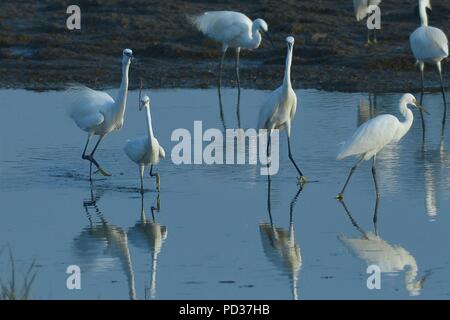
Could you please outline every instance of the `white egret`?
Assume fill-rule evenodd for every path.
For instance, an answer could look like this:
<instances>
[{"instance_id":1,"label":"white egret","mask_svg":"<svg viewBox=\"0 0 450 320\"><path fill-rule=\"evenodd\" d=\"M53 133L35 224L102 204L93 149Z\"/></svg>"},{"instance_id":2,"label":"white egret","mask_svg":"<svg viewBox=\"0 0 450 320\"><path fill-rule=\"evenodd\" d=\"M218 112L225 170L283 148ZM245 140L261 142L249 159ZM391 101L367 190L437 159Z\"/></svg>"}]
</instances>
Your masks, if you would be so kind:
<instances>
[{"instance_id":1,"label":"white egret","mask_svg":"<svg viewBox=\"0 0 450 320\"><path fill-rule=\"evenodd\" d=\"M444 104L444 114L442 122L443 130L446 119L447 107L444 84L442 73L441 61L449 56L448 40L444 32L440 29L428 26L427 8L431 10L431 5L430 0L419 0L419 11L421 22L421 26L414 31L410 36L410 45L415 58L421 73L421 97L420 101L422 104L424 92L424 68L426 63L429 64L436 65L439 73ZM421 112L422 122L422 127L425 128L425 123Z\"/></svg>"},{"instance_id":2,"label":"white egret","mask_svg":"<svg viewBox=\"0 0 450 320\"><path fill-rule=\"evenodd\" d=\"M219 73L219 95L221 86L222 74L224 59L228 48L234 48L236 51L236 75L238 87L240 88L239 67L239 57L241 49L251 50L256 49L260 46L262 39L261 33L264 33L273 45L272 41L268 33L268 24L262 19L257 19L252 21L245 15L239 12L229 11L210 11L196 16L190 17L190 21L196 26L198 30L211 39L222 44L222 54Z\"/></svg>"},{"instance_id":3,"label":"white egret","mask_svg":"<svg viewBox=\"0 0 450 320\"><path fill-rule=\"evenodd\" d=\"M146 166L150 166L150 176L156 177L156 186L158 193L160 190L160 178L159 173L153 173L153 165L158 164L161 159L165 157L165 152L154 135L153 131L150 107L150 100L148 96L144 96L142 99L140 98L139 110L146 109L147 131L147 135L134 139L128 140L124 148L126 155L139 166L140 177L141 181L141 194L144 194L143 181L144 170Z\"/></svg>"},{"instance_id":4,"label":"white egret","mask_svg":"<svg viewBox=\"0 0 450 320\"><path fill-rule=\"evenodd\" d=\"M376 191L377 199L379 196L378 185L376 175L376 156L387 144L399 142L410 129L412 125L414 117L412 111L408 108L408 104L414 106L426 113L428 112L420 105L412 94L406 94L401 97L399 108L400 112L406 119L402 122L395 116L388 114L378 116L366 122L359 127L351 138L345 142L337 158L339 160L343 159L350 156L355 156L360 157L358 161L352 168L342 190L336 198L342 200L344 192L349 182L351 177L360 163L364 160L368 160L373 159L372 164L372 172Z\"/></svg>"},{"instance_id":5,"label":"white egret","mask_svg":"<svg viewBox=\"0 0 450 320\"><path fill-rule=\"evenodd\" d=\"M79 94L78 98L70 107L69 115L74 121L79 128L88 133L87 141L81 158L90 161L90 180L92 180L92 164L94 164L102 175L107 176L112 175L102 168L94 158L94 154L103 138L112 131L121 129L124 122L124 116L126 108L129 78L128 77L129 69L133 56L132 50L126 48L123 52L122 65L122 79L117 98L115 100L108 94L104 92L96 91L86 87L72 87ZM99 136L98 140L90 154L86 154L89 143L93 135Z\"/></svg>"},{"instance_id":6,"label":"white egret","mask_svg":"<svg viewBox=\"0 0 450 320\"><path fill-rule=\"evenodd\" d=\"M353 0L353 5L355 13L356 18L358 22L363 20L369 15L370 7L373 6L378 6L381 2L381 0ZM377 29L373 29L374 37L374 43L377 43L376 30ZM370 38L370 29L368 29L368 34L367 43L369 44L371 43Z\"/></svg>"},{"instance_id":7,"label":"white egret","mask_svg":"<svg viewBox=\"0 0 450 320\"><path fill-rule=\"evenodd\" d=\"M299 175L299 179L302 184L306 182L306 178L301 171L292 156L290 139L291 131L291 122L295 115L297 107L297 97L292 87L290 73L291 75L291 68L294 42L294 38L290 36L286 38L287 47L287 51L283 84L277 89L273 91L260 110L258 124L258 129L264 129L268 130L268 142L267 149L269 154L270 142L270 138L272 130L279 130L286 129L288 145L288 152L289 158L294 165Z\"/></svg>"}]
</instances>

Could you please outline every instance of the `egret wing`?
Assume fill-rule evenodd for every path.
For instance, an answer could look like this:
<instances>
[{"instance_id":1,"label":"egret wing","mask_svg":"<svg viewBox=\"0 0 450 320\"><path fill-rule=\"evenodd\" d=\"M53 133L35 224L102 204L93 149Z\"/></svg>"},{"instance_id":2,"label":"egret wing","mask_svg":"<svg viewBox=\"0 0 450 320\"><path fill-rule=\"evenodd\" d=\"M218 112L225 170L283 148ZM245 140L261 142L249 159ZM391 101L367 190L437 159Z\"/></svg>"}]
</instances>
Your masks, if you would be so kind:
<instances>
[{"instance_id":1,"label":"egret wing","mask_svg":"<svg viewBox=\"0 0 450 320\"><path fill-rule=\"evenodd\" d=\"M278 109L280 105L280 93L282 89L280 86L279 88L273 91L267 99L263 106L261 107L257 126L258 129L271 129L272 120Z\"/></svg>"},{"instance_id":2,"label":"egret wing","mask_svg":"<svg viewBox=\"0 0 450 320\"><path fill-rule=\"evenodd\" d=\"M138 163L142 160L146 153L147 149L149 146L148 138L145 136L141 137L140 137L128 140L124 147L124 151L127 156L134 162Z\"/></svg>"},{"instance_id":3,"label":"egret wing","mask_svg":"<svg viewBox=\"0 0 450 320\"><path fill-rule=\"evenodd\" d=\"M75 99L69 106L68 111L69 115L82 130L88 130L100 124L104 121L104 111L115 103L113 98L108 94L104 92L94 90L86 87L79 86L70 88L70 91Z\"/></svg>"},{"instance_id":4,"label":"egret wing","mask_svg":"<svg viewBox=\"0 0 450 320\"><path fill-rule=\"evenodd\" d=\"M448 40L445 34L442 30L432 27L424 26L417 29L411 34L410 39L410 43L412 51L416 59L421 61L432 59L448 57L449 51L448 44Z\"/></svg>"},{"instance_id":5,"label":"egret wing","mask_svg":"<svg viewBox=\"0 0 450 320\"><path fill-rule=\"evenodd\" d=\"M344 143L338 156L338 160L354 155L362 155L375 153L382 149L386 145L393 141L398 128L399 122L397 118L391 115L382 115L368 121L360 126L354 134L351 139Z\"/></svg>"},{"instance_id":6,"label":"egret wing","mask_svg":"<svg viewBox=\"0 0 450 320\"><path fill-rule=\"evenodd\" d=\"M250 36L252 22L248 17L238 12L226 11L215 11L211 12L206 12L201 15L197 16L191 18L192 23L196 26L199 31L211 38L219 42L229 42L243 34L248 33Z\"/></svg>"}]
</instances>

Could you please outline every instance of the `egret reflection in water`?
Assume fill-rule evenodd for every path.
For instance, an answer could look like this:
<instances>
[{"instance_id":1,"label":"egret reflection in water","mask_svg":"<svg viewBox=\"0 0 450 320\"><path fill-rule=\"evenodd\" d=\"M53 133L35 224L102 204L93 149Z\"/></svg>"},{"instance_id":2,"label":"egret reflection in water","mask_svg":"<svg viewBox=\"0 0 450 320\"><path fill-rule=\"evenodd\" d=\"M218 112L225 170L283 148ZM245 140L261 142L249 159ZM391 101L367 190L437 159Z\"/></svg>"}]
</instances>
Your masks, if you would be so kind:
<instances>
[{"instance_id":1,"label":"egret reflection in water","mask_svg":"<svg viewBox=\"0 0 450 320\"><path fill-rule=\"evenodd\" d=\"M375 232L368 232L361 228L350 212L345 203L341 201L343 207L352 224L360 233L360 237L351 237L344 235L339 235L339 240L353 253L360 259L367 263L367 265L377 265L380 269L381 273L390 274L396 274L404 272L405 276L405 288L410 296L419 296L427 277L432 273L426 272L422 278L418 278L419 269L416 261L413 255L405 249L399 245L393 245L380 237L377 232L376 221L374 226ZM377 215L379 199L375 208L375 216Z\"/></svg>"},{"instance_id":2,"label":"egret reflection in water","mask_svg":"<svg viewBox=\"0 0 450 320\"><path fill-rule=\"evenodd\" d=\"M142 197L141 202L141 213L140 220L133 227L129 229L127 233L131 243L134 246L144 250L150 252L152 261L150 285L149 290L151 299L156 299L156 279L158 256L161 251L163 243L167 238L167 230L166 226L163 226L158 223L155 218L155 212L160 212L160 197L158 194L157 201L157 207L151 206L152 219L148 221L144 208L144 202Z\"/></svg>"},{"instance_id":3,"label":"egret reflection in water","mask_svg":"<svg viewBox=\"0 0 450 320\"><path fill-rule=\"evenodd\" d=\"M300 248L295 239L294 224L294 214L293 209L303 188L299 189L290 203L289 218L289 228L287 229L276 226L273 222L270 201L270 180L269 180L268 203L268 212L270 222L262 223L259 226L262 244L264 252L267 258L285 274L289 276L292 287L292 295L294 300L298 300L298 275L301 269L302 264L302 260Z\"/></svg>"},{"instance_id":4,"label":"egret reflection in water","mask_svg":"<svg viewBox=\"0 0 450 320\"><path fill-rule=\"evenodd\" d=\"M85 265L83 269L93 269L100 272L108 272L118 261L126 276L129 290L129 299L136 300L135 279L130 252L128 242L127 233L120 227L109 224L109 223L99 208L98 203L102 194L101 190L95 197L93 188L91 190L91 195L89 200L85 200L83 204L89 224L74 240L74 251L81 261Z\"/></svg>"}]
</instances>

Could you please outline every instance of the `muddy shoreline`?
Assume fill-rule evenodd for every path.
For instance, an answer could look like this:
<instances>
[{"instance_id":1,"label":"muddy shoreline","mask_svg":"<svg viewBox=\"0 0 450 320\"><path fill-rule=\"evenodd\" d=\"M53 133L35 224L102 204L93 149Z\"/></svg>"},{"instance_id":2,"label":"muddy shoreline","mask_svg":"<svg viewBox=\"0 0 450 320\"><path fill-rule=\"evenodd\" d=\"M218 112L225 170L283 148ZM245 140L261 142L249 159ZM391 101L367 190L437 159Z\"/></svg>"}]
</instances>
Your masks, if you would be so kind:
<instances>
[{"instance_id":1,"label":"muddy shoreline","mask_svg":"<svg viewBox=\"0 0 450 320\"><path fill-rule=\"evenodd\" d=\"M128 47L133 49L137 58L131 69L131 88L137 88L140 77L148 88L200 88L215 87L217 83L219 47L204 37L186 22L186 15L211 10L231 10L242 11L252 18L262 17L267 21L276 46L275 50L265 42L260 49L251 52L243 51L241 58L241 83L244 88L274 89L281 82L284 65L284 37L290 34L296 38L292 75L295 88L351 92L402 92L419 90L420 80L409 46L409 35L419 24L416 0L383 1L382 6L382 27L377 45L365 46L366 32L363 24L355 22L351 0L283 1L198 1L90 0L78 1L82 14L82 31L68 31L65 24L67 16L65 12L69 2L58 0L0 3L0 88L23 88L35 90L63 89L70 83L80 83L97 88L117 87L120 80L120 58L122 49ZM429 14L430 25L439 27L448 34L450 30L450 1L433 1L433 11ZM234 65L234 53L229 51L224 74L224 86L235 86ZM439 90L439 79L435 70L429 66L426 76L429 91ZM448 62L443 62L445 80L450 79Z\"/></svg>"}]
</instances>

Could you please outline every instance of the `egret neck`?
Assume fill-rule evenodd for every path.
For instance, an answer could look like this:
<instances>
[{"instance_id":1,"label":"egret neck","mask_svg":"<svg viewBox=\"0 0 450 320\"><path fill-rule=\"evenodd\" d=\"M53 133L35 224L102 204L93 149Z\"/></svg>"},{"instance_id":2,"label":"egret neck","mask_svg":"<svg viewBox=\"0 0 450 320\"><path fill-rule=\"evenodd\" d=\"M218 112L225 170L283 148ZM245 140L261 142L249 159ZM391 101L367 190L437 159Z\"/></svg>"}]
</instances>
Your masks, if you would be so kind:
<instances>
[{"instance_id":1,"label":"egret neck","mask_svg":"<svg viewBox=\"0 0 450 320\"><path fill-rule=\"evenodd\" d=\"M259 26L257 23L253 22L252 29L252 39L251 39L249 47L254 49L258 48L262 40L262 38L261 34L259 30Z\"/></svg>"},{"instance_id":2,"label":"egret neck","mask_svg":"<svg viewBox=\"0 0 450 320\"><path fill-rule=\"evenodd\" d=\"M131 64L129 59L127 62L123 62L122 67L122 79L117 98L116 103L117 111L116 120L117 118L116 123L118 123L119 128L122 127L123 123L124 114L126 109L127 96L128 92L129 76L128 78L130 64Z\"/></svg>"},{"instance_id":3,"label":"egret neck","mask_svg":"<svg viewBox=\"0 0 450 320\"><path fill-rule=\"evenodd\" d=\"M401 100L399 109L401 114L405 117L405 121L401 122L397 132L396 131L396 135L395 139L398 141L408 132L412 125L414 117L412 111L407 107L407 103L405 100Z\"/></svg>"},{"instance_id":4,"label":"egret neck","mask_svg":"<svg viewBox=\"0 0 450 320\"><path fill-rule=\"evenodd\" d=\"M426 10L426 6L424 2L425 1L420 1L419 4L419 10L421 22L422 27L423 26L428 26L428 19Z\"/></svg>"},{"instance_id":5,"label":"egret neck","mask_svg":"<svg viewBox=\"0 0 450 320\"><path fill-rule=\"evenodd\" d=\"M293 51L293 47L291 46L287 48L289 49L288 50L286 58L285 69L285 73L283 82L283 86L286 90L290 88L291 88L291 76L290 78L291 72L292 57Z\"/></svg>"},{"instance_id":6,"label":"egret neck","mask_svg":"<svg viewBox=\"0 0 450 320\"><path fill-rule=\"evenodd\" d=\"M152 150L153 148L153 140L154 136L152 126L152 122L150 110L150 107L146 107L147 117L147 122L148 136L151 148Z\"/></svg>"}]
</instances>

